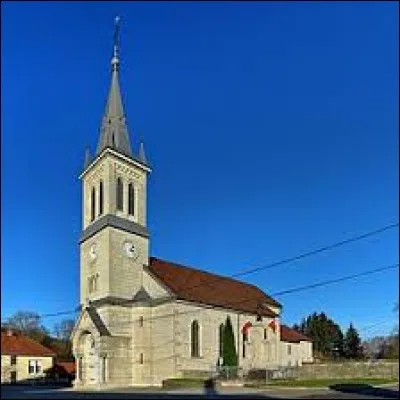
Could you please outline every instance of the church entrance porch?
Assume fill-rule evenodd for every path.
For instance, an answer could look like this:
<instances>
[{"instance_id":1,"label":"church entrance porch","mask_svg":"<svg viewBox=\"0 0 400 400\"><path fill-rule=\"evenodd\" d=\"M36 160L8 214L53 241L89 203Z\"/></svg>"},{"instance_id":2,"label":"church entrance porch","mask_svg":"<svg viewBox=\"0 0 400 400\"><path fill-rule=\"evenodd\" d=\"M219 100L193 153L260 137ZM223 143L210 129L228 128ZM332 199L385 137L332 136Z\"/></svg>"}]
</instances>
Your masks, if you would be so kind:
<instances>
[{"instance_id":1,"label":"church entrance porch","mask_svg":"<svg viewBox=\"0 0 400 400\"><path fill-rule=\"evenodd\" d=\"M88 331L83 331L78 341L77 356L77 385L90 386L94 386L104 382L106 365L105 364L106 357L100 357L99 342L92 333Z\"/></svg>"}]
</instances>

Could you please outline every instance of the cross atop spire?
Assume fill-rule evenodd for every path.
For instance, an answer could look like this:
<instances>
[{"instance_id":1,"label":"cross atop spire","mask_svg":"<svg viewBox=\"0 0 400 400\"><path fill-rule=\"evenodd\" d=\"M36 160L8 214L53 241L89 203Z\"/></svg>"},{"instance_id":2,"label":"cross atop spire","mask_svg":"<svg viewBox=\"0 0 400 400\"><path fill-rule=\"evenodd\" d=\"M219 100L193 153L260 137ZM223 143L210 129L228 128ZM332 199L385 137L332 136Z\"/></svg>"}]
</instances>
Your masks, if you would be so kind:
<instances>
[{"instance_id":1,"label":"cross atop spire","mask_svg":"<svg viewBox=\"0 0 400 400\"><path fill-rule=\"evenodd\" d=\"M118 44L119 34L119 25L120 17L115 17L115 25L113 51L113 56L111 60L112 70L111 84L108 98L102 123L99 142L98 143L96 155L100 154L107 147L111 148L129 157L132 157L132 153L126 122L121 95L120 91L118 75L119 63L119 48Z\"/></svg>"},{"instance_id":2,"label":"cross atop spire","mask_svg":"<svg viewBox=\"0 0 400 400\"><path fill-rule=\"evenodd\" d=\"M117 71L119 63L118 54L118 43L119 25L120 17L118 16L116 17L115 18L115 22L114 41L114 45L113 49L114 49L112 61L111 62L113 70L116 69Z\"/></svg>"}]
</instances>

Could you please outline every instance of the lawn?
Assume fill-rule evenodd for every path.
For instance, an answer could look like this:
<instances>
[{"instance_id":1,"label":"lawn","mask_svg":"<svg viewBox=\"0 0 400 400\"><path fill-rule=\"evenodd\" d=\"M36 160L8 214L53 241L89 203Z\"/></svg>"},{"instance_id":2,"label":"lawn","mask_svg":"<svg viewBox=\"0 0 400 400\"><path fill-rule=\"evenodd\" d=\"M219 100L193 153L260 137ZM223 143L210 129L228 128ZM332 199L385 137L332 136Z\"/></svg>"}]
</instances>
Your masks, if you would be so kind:
<instances>
[{"instance_id":1,"label":"lawn","mask_svg":"<svg viewBox=\"0 0 400 400\"><path fill-rule=\"evenodd\" d=\"M163 387L166 388L172 389L173 388L195 388L204 387L206 382L206 379L196 378L176 378L172 379L168 379L163 381Z\"/></svg>"},{"instance_id":2,"label":"lawn","mask_svg":"<svg viewBox=\"0 0 400 400\"><path fill-rule=\"evenodd\" d=\"M287 387L328 387L332 385L345 384L375 385L398 382L396 379L364 378L365 379L360 378L356 379L320 379L298 380L274 380L267 383L262 383L246 384L245 387L257 387L257 388L274 386Z\"/></svg>"}]
</instances>

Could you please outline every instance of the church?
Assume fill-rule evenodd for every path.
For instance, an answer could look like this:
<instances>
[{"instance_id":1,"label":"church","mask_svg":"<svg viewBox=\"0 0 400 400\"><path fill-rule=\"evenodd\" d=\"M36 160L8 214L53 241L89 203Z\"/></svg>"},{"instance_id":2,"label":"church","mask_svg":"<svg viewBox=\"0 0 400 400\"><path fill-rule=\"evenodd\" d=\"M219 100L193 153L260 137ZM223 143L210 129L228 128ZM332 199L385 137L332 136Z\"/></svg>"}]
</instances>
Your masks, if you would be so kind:
<instances>
[{"instance_id":1,"label":"church","mask_svg":"<svg viewBox=\"0 0 400 400\"><path fill-rule=\"evenodd\" d=\"M223 329L229 318L232 327L239 368L244 371L302 364L313 361L312 344L310 339L280 323L281 304L254 285L150 256L151 233L147 230L147 180L151 170L142 142L137 152L132 151L119 84L119 47L115 38L111 63L111 84L101 126L97 149L93 157L86 151L84 169L80 176L82 183L82 232L79 240L80 250L80 313L71 336L73 351L76 362L76 374L75 387L122 386L134 385L139 386L161 385L164 379L184 377L199 373L210 373L223 363Z\"/></svg>"}]
</instances>

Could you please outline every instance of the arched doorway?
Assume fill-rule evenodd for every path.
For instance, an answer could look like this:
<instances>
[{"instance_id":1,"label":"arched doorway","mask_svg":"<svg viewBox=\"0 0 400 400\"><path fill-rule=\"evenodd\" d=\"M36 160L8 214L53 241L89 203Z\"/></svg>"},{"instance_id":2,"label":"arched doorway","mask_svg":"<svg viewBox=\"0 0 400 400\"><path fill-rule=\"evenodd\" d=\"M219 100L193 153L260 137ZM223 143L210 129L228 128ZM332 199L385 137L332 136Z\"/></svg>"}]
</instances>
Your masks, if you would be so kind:
<instances>
[{"instance_id":1,"label":"arched doorway","mask_svg":"<svg viewBox=\"0 0 400 400\"><path fill-rule=\"evenodd\" d=\"M84 331L81 336L79 342L79 348L80 360L78 360L78 371L79 379L86 385L94 385L99 383L100 379L99 369L100 361L95 339L93 335L89 331Z\"/></svg>"}]
</instances>

